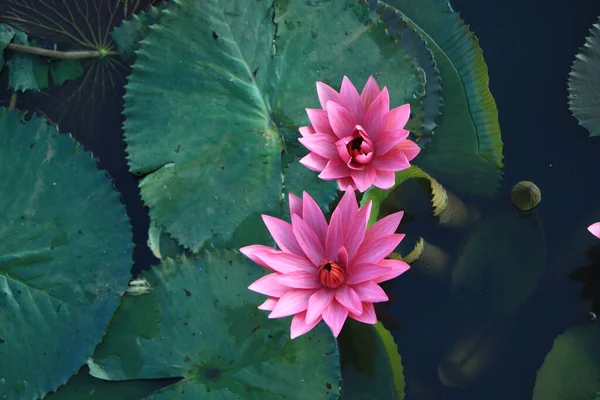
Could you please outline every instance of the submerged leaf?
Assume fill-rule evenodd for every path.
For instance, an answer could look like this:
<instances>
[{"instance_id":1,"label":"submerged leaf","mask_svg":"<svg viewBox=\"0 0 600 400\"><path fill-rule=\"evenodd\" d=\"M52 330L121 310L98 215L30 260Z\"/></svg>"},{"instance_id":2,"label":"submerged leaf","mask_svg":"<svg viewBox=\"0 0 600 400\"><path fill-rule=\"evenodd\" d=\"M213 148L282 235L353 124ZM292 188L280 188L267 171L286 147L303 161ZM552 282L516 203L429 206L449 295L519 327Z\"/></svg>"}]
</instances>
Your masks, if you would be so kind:
<instances>
[{"instance_id":1,"label":"submerged leaf","mask_svg":"<svg viewBox=\"0 0 600 400\"><path fill-rule=\"evenodd\" d=\"M281 161L281 151L291 149L282 138L284 132L294 131L308 123L305 108L316 108L319 104L314 85L319 80L338 88L345 74L362 84L376 71L378 82L389 87L392 107L408 102L418 107L424 88L414 61L396 40L388 35L374 13L352 0L301 1L249 2L242 0L191 2L180 0L173 2L159 24L150 26L150 32L141 45L127 88L125 111L125 128L131 171L145 176L140 185L143 199L150 209L150 215L186 248L196 252L210 241L216 246L239 245L239 227L248 221L259 219L261 213L280 215L284 182L293 182L295 176L281 177L287 172L296 174ZM314 181L314 191L324 193L328 198L329 182ZM158 102L155 93L163 93ZM355 58L368 62L355 63Z\"/></svg>"},{"instance_id":2,"label":"submerged leaf","mask_svg":"<svg viewBox=\"0 0 600 400\"><path fill-rule=\"evenodd\" d=\"M0 73L4 66L4 58L3 54L5 49L13 39L16 30L9 25L0 22Z\"/></svg>"},{"instance_id":3,"label":"submerged leaf","mask_svg":"<svg viewBox=\"0 0 600 400\"><path fill-rule=\"evenodd\" d=\"M231 252L205 252L202 258L167 260L144 275L154 289L147 295L124 298L107 334L89 364L92 375L102 379L115 380L132 379L183 378L180 382L156 392L152 399L169 399L184 391L189 398L216 399L232 398L255 399L337 399L339 392L339 357L335 340L323 324L301 338L289 340L289 321L268 319L264 312L256 308L261 296L247 290L247 286L261 276L261 269L237 253Z\"/></svg>"},{"instance_id":4,"label":"submerged leaf","mask_svg":"<svg viewBox=\"0 0 600 400\"><path fill-rule=\"evenodd\" d=\"M558 336L538 372L533 392L533 400L586 400L593 399L600 389L600 331L597 325L585 327L581 326L572 328Z\"/></svg>"},{"instance_id":5,"label":"submerged leaf","mask_svg":"<svg viewBox=\"0 0 600 400\"><path fill-rule=\"evenodd\" d=\"M591 136L596 136L600 135L600 31L600 24L594 24L590 30L590 34L586 39L585 43L576 57L569 75L568 86L569 84L569 106L571 111L579 122L579 124L588 130Z\"/></svg>"},{"instance_id":6,"label":"submerged leaf","mask_svg":"<svg viewBox=\"0 0 600 400\"><path fill-rule=\"evenodd\" d=\"M36 117L24 124L16 113L0 109L0 173L3 178L0 182L0 237L0 361L1 393L6 400L42 398L45 394L63 384L76 372L91 354L103 335L130 277L132 258L131 229L124 208L105 173L97 169L95 160L67 135L62 135L43 120Z\"/></svg>"},{"instance_id":7,"label":"submerged leaf","mask_svg":"<svg viewBox=\"0 0 600 400\"><path fill-rule=\"evenodd\" d=\"M62 85L66 81L75 79L82 75L83 73L82 65L80 60L65 59L61 60L53 61L50 65L50 72L52 79L53 85Z\"/></svg>"},{"instance_id":8,"label":"submerged leaf","mask_svg":"<svg viewBox=\"0 0 600 400\"><path fill-rule=\"evenodd\" d=\"M9 88L15 91L22 91L33 90L38 91L49 87L49 67L48 63L40 58L40 56L29 54L14 52L8 62L9 74ZM13 41L15 44L26 45L30 45L27 34L21 31L16 30Z\"/></svg>"}]
</instances>

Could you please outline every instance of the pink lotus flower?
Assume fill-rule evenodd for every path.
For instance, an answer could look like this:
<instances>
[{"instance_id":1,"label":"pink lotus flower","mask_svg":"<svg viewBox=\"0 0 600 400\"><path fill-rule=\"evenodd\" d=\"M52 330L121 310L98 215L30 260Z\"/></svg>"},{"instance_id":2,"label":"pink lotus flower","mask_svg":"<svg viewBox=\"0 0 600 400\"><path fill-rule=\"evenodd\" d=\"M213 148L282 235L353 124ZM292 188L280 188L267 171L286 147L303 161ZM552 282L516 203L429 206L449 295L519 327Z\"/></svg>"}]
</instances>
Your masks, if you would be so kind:
<instances>
[{"instance_id":1,"label":"pink lotus flower","mask_svg":"<svg viewBox=\"0 0 600 400\"><path fill-rule=\"evenodd\" d=\"M590 233L599 238L600 238L600 222L597 222L591 225L587 228Z\"/></svg>"},{"instance_id":2,"label":"pink lotus flower","mask_svg":"<svg viewBox=\"0 0 600 400\"><path fill-rule=\"evenodd\" d=\"M245 246L239 250L254 262L274 272L260 278L249 286L250 290L270 296L258 309L271 311L269 318L279 318L294 315L291 325L291 339L307 333L323 319L333 333L337 337L347 317L369 324L377 323L373 303L388 301L387 296L378 283L394 278L408 270L410 266L403 261L385 259L403 239L404 235L394 233L400 222L404 212L392 214L382 219L369 228L366 228L371 209L371 201L359 210L354 191L348 189L332 214L329 224L313 199L304 191L302 200L292 194L289 195L291 223L263 214L263 220L281 251L262 245Z\"/></svg>"},{"instance_id":3,"label":"pink lotus flower","mask_svg":"<svg viewBox=\"0 0 600 400\"><path fill-rule=\"evenodd\" d=\"M325 180L332 180L336 179L341 190L349 186L362 192L366 191L371 185L384 189L390 189L395 184L395 172L410 168L410 161L421 151L415 143L407 139L409 132L404 129L410 115L410 105L406 104L390 110L389 95L387 88L380 90L374 78L370 77L360 95L349 79L344 76L339 93L323 82L317 82L317 92L322 109L306 109L311 125L298 128L302 136L299 141L311 152L299 161L309 169L320 172L319 177Z\"/></svg>"}]
</instances>

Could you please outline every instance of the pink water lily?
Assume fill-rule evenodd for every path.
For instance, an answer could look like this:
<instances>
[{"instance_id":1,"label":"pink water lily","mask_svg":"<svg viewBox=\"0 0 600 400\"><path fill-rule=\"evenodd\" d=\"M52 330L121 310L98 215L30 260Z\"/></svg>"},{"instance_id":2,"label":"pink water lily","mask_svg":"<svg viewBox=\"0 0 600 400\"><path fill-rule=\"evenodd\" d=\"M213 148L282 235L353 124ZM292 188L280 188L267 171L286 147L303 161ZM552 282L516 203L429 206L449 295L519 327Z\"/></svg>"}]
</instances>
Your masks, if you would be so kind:
<instances>
[{"instance_id":1,"label":"pink water lily","mask_svg":"<svg viewBox=\"0 0 600 400\"><path fill-rule=\"evenodd\" d=\"M314 200L304 191L302 200L290 193L289 198L291 223L263 214L263 220L280 250L261 245L245 246L239 250L256 263L272 271L250 285L249 289L270 297L257 308L270 311L269 318L279 318L294 315L291 324L291 339L307 333L323 319L334 335L338 336L347 317L369 324L377 323L373 303L388 301L387 296L378 283L394 278L408 270L410 265L400 260L385 259L403 239L404 235L395 233L404 212L394 213L380 220L367 229L367 223L371 209L371 201L359 210L354 191L348 189L332 214L329 224Z\"/></svg>"},{"instance_id":2,"label":"pink water lily","mask_svg":"<svg viewBox=\"0 0 600 400\"><path fill-rule=\"evenodd\" d=\"M600 222L597 222L591 225L587 228L590 233L599 238L600 238Z\"/></svg>"},{"instance_id":3,"label":"pink water lily","mask_svg":"<svg viewBox=\"0 0 600 400\"><path fill-rule=\"evenodd\" d=\"M366 191L371 185L384 189L390 189L395 184L395 172L409 168L411 160L416 157L420 149L415 143L407 139L409 132L404 129L410 115L410 105L406 104L390 110L389 92L385 86L381 91L374 78L370 77L360 95L349 79L344 76L339 93L323 82L317 82L317 93L322 109L306 109L311 125L298 128L302 136L299 141L311 152L299 161L309 169L320 172L319 177L325 180L337 180L340 189L344 190L349 186L362 192Z\"/></svg>"}]
</instances>

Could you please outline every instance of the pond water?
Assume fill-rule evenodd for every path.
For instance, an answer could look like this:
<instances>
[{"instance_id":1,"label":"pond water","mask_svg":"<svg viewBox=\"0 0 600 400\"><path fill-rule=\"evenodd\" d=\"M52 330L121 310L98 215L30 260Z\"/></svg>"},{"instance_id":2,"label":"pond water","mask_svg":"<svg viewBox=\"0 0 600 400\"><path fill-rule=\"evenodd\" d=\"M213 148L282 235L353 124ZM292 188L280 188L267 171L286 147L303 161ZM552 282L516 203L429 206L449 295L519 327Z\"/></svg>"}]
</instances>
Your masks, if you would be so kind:
<instances>
[{"instance_id":1,"label":"pond water","mask_svg":"<svg viewBox=\"0 0 600 400\"><path fill-rule=\"evenodd\" d=\"M431 400L532 399L537 373L558 336L571 328L586 327L600 335L599 322L592 322L591 312L600 313L600 241L585 229L600 218L600 187L594 171L600 171L600 140L589 135L567 108L567 79L573 60L600 14L600 1L572 0L559 7L533 0L455 0L450 2L478 38L489 70L489 87L496 102L504 147L503 180L495 196L487 198L451 191L477 219L472 223L459 223L459 227L443 226L415 199L404 199L407 215L400 229L407 233L407 244L424 237L429 254L414 263L409 273L383 285L391 300L377 308L379 319L394 337L403 361L407 400ZM160 263L147 245L150 218L140 196L139 178L130 175L122 134L122 99L129 67L121 61L108 65L108 75L94 75L94 66L83 69L91 78L82 85L65 85L42 92L18 93L17 109L38 112L59 123L61 132L69 132L99 159L99 167L108 171L121 195L133 228L133 274ZM533 181L541 191L542 201L533 211L520 213L511 205L510 189L520 181ZM0 107L8 107L12 92L7 90L8 72L0 75ZM33 31L44 38L37 43L45 46L54 39L50 31ZM0 17L15 5L8 0L0 0ZM593 353L594 361L600 369L599 353ZM109 26L113 21L101 20L99 26ZM76 103L78 112L69 114ZM580 299L585 286L586 300ZM565 400L585 400L576 396ZM158 95L155 102L166 101Z\"/></svg>"}]
</instances>

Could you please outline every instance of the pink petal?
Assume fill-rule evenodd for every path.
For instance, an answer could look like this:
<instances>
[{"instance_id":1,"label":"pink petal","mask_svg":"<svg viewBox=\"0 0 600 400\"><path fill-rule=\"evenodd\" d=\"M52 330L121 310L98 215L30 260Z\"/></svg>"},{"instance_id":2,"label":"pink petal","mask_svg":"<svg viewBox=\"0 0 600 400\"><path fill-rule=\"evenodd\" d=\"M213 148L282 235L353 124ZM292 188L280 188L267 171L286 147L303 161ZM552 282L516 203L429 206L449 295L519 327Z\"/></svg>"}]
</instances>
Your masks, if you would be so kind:
<instances>
[{"instance_id":1,"label":"pink petal","mask_svg":"<svg viewBox=\"0 0 600 400\"><path fill-rule=\"evenodd\" d=\"M396 147L385 154L374 158L372 164L375 168L379 170L390 171L401 171L406 169L410 167L410 164L405 154L400 150Z\"/></svg>"},{"instance_id":2,"label":"pink petal","mask_svg":"<svg viewBox=\"0 0 600 400\"><path fill-rule=\"evenodd\" d=\"M375 310L372 303L366 302L362 303L363 308L363 312L361 315L357 315L350 313L348 316L360 322L368 324L377 324L377 319L376 315Z\"/></svg>"},{"instance_id":3,"label":"pink petal","mask_svg":"<svg viewBox=\"0 0 600 400\"><path fill-rule=\"evenodd\" d=\"M376 170L376 174L375 178L373 182L373 186L385 190L389 189L393 187L395 183L395 171L390 171Z\"/></svg>"},{"instance_id":4,"label":"pink petal","mask_svg":"<svg viewBox=\"0 0 600 400\"><path fill-rule=\"evenodd\" d=\"M381 237L377 240L372 240L368 242L364 241L359 250L353 262L355 264L359 264L368 263L377 264L391 253L395 249L405 236L404 234L393 234Z\"/></svg>"},{"instance_id":5,"label":"pink petal","mask_svg":"<svg viewBox=\"0 0 600 400\"><path fill-rule=\"evenodd\" d=\"M367 281L360 284L353 286L353 288L356 292L362 302L372 302L370 303L389 301L388 297L380 286L372 281Z\"/></svg>"},{"instance_id":6,"label":"pink petal","mask_svg":"<svg viewBox=\"0 0 600 400\"><path fill-rule=\"evenodd\" d=\"M289 201L290 213L290 217L295 214L302 218L302 200L290 192L288 196Z\"/></svg>"},{"instance_id":7,"label":"pink petal","mask_svg":"<svg viewBox=\"0 0 600 400\"><path fill-rule=\"evenodd\" d=\"M278 300L278 298L273 297L269 297L268 299L259 306L258 305L258 309L268 311L272 311L276 304Z\"/></svg>"},{"instance_id":8,"label":"pink petal","mask_svg":"<svg viewBox=\"0 0 600 400\"><path fill-rule=\"evenodd\" d=\"M260 278L253 283L248 287L249 290L272 297L280 297L289 291L294 290L282 285L277 282L276 279L280 274L276 273L271 273Z\"/></svg>"},{"instance_id":9,"label":"pink petal","mask_svg":"<svg viewBox=\"0 0 600 400\"><path fill-rule=\"evenodd\" d=\"M365 109L363 102L355 87L349 79L344 75L342 82L340 93L341 101L335 102L344 106L354 118L354 120L358 122L362 121Z\"/></svg>"},{"instance_id":10,"label":"pink petal","mask_svg":"<svg viewBox=\"0 0 600 400\"><path fill-rule=\"evenodd\" d=\"M599 238L600 238L600 222L597 222L591 225L587 228L590 233Z\"/></svg>"},{"instance_id":11,"label":"pink petal","mask_svg":"<svg viewBox=\"0 0 600 400\"><path fill-rule=\"evenodd\" d=\"M333 299L335 295L335 291L331 289L327 288L321 288L312 294L309 299L305 323L310 324L316 320L320 320L323 312L329 305Z\"/></svg>"},{"instance_id":12,"label":"pink petal","mask_svg":"<svg viewBox=\"0 0 600 400\"><path fill-rule=\"evenodd\" d=\"M335 299L344 307L350 312L359 315L363 312L361 300L355 291L351 287L344 285L335 290Z\"/></svg>"},{"instance_id":13,"label":"pink petal","mask_svg":"<svg viewBox=\"0 0 600 400\"><path fill-rule=\"evenodd\" d=\"M294 339L308 332L314 328L322 319L320 315L316 320L309 324L305 323L306 316L306 312L300 312L295 315L292 320L291 327L291 339Z\"/></svg>"},{"instance_id":14,"label":"pink petal","mask_svg":"<svg viewBox=\"0 0 600 400\"><path fill-rule=\"evenodd\" d=\"M351 219L344 231L344 246L348 251L348 258L352 260L363 241L365 235L366 227L370 211L370 207L362 207L356 215L356 217Z\"/></svg>"},{"instance_id":15,"label":"pink petal","mask_svg":"<svg viewBox=\"0 0 600 400\"><path fill-rule=\"evenodd\" d=\"M337 180L338 186L340 191L352 190L352 191L356 190L356 187L352 178L350 177L345 177Z\"/></svg>"},{"instance_id":16,"label":"pink petal","mask_svg":"<svg viewBox=\"0 0 600 400\"><path fill-rule=\"evenodd\" d=\"M333 134L321 133L316 133L309 136L299 138L298 141L305 147L312 152L327 159L330 159L339 157L337 150L335 146L335 142L337 139Z\"/></svg>"},{"instance_id":17,"label":"pink petal","mask_svg":"<svg viewBox=\"0 0 600 400\"><path fill-rule=\"evenodd\" d=\"M372 241L377 240L381 237L389 235L394 234L398 227L404 214L403 210L389 215L381 219L367 229L364 239L363 243L371 242Z\"/></svg>"},{"instance_id":18,"label":"pink petal","mask_svg":"<svg viewBox=\"0 0 600 400\"><path fill-rule=\"evenodd\" d=\"M269 315L268 318L280 318L295 314L306 310L308 306L308 300L314 291L311 290L292 290L282 296L277 302L273 310Z\"/></svg>"},{"instance_id":19,"label":"pink petal","mask_svg":"<svg viewBox=\"0 0 600 400\"><path fill-rule=\"evenodd\" d=\"M314 200L308 193L304 191L303 194L303 219L317 236L321 244L324 246L328 227L327 221L326 220L321 209Z\"/></svg>"},{"instance_id":20,"label":"pink petal","mask_svg":"<svg viewBox=\"0 0 600 400\"><path fill-rule=\"evenodd\" d=\"M354 129L357 124L356 120L352 114L342 106L339 104L331 101L327 103L327 111L329 118L330 123L334 133L340 139L347 136L352 136Z\"/></svg>"},{"instance_id":21,"label":"pink petal","mask_svg":"<svg viewBox=\"0 0 600 400\"><path fill-rule=\"evenodd\" d=\"M270 251L274 251L274 249L263 245L249 245L251 246L246 246L239 249L242 254L249 258L254 262L259 265L270 270L275 270L267 264L262 258L258 257L257 253L261 252Z\"/></svg>"},{"instance_id":22,"label":"pink petal","mask_svg":"<svg viewBox=\"0 0 600 400\"><path fill-rule=\"evenodd\" d=\"M385 276L391 272L391 270L389 267L378 264L354 264L349 270L349 276L346 277L345 283L348 285L354 285L362 283L368 281L373 281L378 282L378 278Z\"/></svg>"},{"instance_id":23,"label":"pink petal","mask_svg":"<svg viewBox=\"0 0 600 400\"><path fill-rule=\"evenodd\" d=\"M326 239L325 252L326 250L326 258L331 260L335 258L339 249L343 244L343 228L341 220L341 213L333 213L329 224Z\"/></svg>"},{"instance_id":24,"label":"pink petal","mask_svg":"<svg viewBox=\"0 0 600 400\"><path fill-rule=\"evenodd\" d=\"M338 250L337 255L337 257L339 264L345 268L347 268L349 264L348 259L349 259L347 249L343 246Z\"/></svg>"},{"instance_id":25,"label":"pink petal","mask_svg":"<svg viewBox=\"0 0 600 400\"><path fill-rule=\"evenodd\" d=\"M358 205L355 194L353 190L346 190L332 214L338 213L341 214L341 223L343 227L347 226L350 220L354 218L358 212Z\"/></svg>"},{"instance_id":26,"label":"pink petal","mask_svg":"<svg viewBox=\"0 0 600 400\"><path fill-rule=\"evenodd\" d=\"M273 270L280 273L286 273L298 271L304 271L311 272L315 270L315 266L303 255L299 255L291 253L280 251L274 249L270 249L254 253L257 257L265 263Z\"/></svg>"},{"instance_id":27,"label":"pink petal","mask_svg":"<svg viewBox=\"0 0 600 400\"><path fill-rule=\"evenodd\" d=\"M317 266L325 260L325 252L322 243L314 232L303 219L296 215L292 215L292 228L295 236L300 246L311 262L316 266Z\"/></svg>"},{"instance_id":28,"label":"pink petal","mask_svg":"<svg viewBox=\"0 0 600 400\"><path fill-rule=\"evenodd\" d=\"M292 253L298 255L304 255L293 234L292 228L290 223L274 217L266 215L262 215L263 222L264 222L271 235L280 249L288 253Z\"/></svg>"},{"instance_id":29,"label":"pink petal","mask_svg":"<svg viewBox=\"0 0 600 400\"><path fill-rule=\"evenodd\" d=\"M326 84L322 82L317 82L316 84L318 97L320 102L321 106L324 110L327 109L327 102L332 101L337 103L341 103L340 94L332 88Z\"/></svg>"},{"instance_id":30,"label":"pink petal","mask_svg":"<svg viewBox=\"0 0 600 400\"><path fill-rule=\"evenodd\" d=\"M384 88L368 108L365 114L363 126L368 134L374 141L378 140L379 133L383 131L386 120L386 115L389 110L389 94L387 88Z\"/></svg>"},{"instance_id":31,"label":"pink petal","mask_svg":"<svg viewBox=\"0 0 600 400\"><path fill-rule=\"evenodd\" d=\"M329 327L333 333L334 337L338 336L348 315L348 310L340 304L334 299L329 305L323 312L323 319Z\"/></svg>"},{"instance_id":32,"label":"pink petal","mask_svg":"<svg viewBox=\"0 0 600 400\"><path fill-rule=\"evenodd\" d=\"M389 111L387 115L384 129L387 130L403 129L408 121L410 116L410 104L405 104Z\"/></svg>"},{"instance_id":33,"label":"pink petal","mask_svg":"<svg viewBox=\"0 0 600 400\"><path fill-rule=\"evenodd\" d=\"M320 282L317 269L315 268L311 271L296 271L288 273L280 274L276 279L277 283L291 288L298 289L318 289L323 286Z\"/></svg>"},{"instance_id":34,"label":"pink petal","mask_svg":"<svg viewBox=\"0 0 600 400\"><path fill-rule=\"evenodd\" d=\"M346 177L350 175L350 171L346 164L339 158L335 158L328 161L326 166L318 176L320 179L327 180L331 180Z\"/></svg>"},{"instance_id":35,"label":"pink petal","mask_svg":"<svg viewBox=\"0 0 600 400\"><path fill-rule=\"evenodd\" d=\"M367 110L375 98L380 94L380 90L378 85L375 79L371 76L370 76L362 91L360 95L364 105L366 111Z\"/></svg>"},{"instance_id":36,"label":"pink petal","mask_svg":"<svg viewBox=\"0 0 600 400\"><path fill-rule=\"evenodd\" d=\"M351 174L353 180L357 188L361 192L365 192L373 183L375 179L376 173L376 168L373 167L373 164L369 164L362 170L353 170ZM374 159L377 160L377 158Z\"/></svg>"},{"instance_id":37,"label":"pink petal","mask_svg":"<svg viewBox=\"0 0 600 400\"><path fill-rule=\"evenodd\" d=\"M378 137L375 147L375 155L380 156L386 153L399 144L408 137L409 131L402 129L395 130L391 130L383 131Z\"/></svg>"},{"instance_id":38,"label":"pink petal","mask_svg":"<svg viewBox=\"0 0 600 400\"><path fill-rule=\"evenodd\" d=\"M334 134L330 124L327 111L324 108L323 110L317 109L306 109L306 111L312 126L316 133L329 134Z\"/></svg>"},{"instance_id":39,"label":"pink petal","mask_svg":"<svg viewBox=\"0 0 600 400\"><path fill-rule=\"evenodd\" d=\"M404 153L408 161L410 161L416 157L419 153L421 149L417 144L407 139L399 143L396 147L396 148Z\"/></svg>"},{"instance_id":40,"label":"pink petal","mask_svg":"<svg viewBox=\"0 0 600 400\"><path fill-rule=\"evenodd\" d=\"M313 171L320 172L326 167L328 160L325 158L315 153L311 152L307 155L298 161L309 169Z\"/></svg>"},{"instance_id":41,"label":"pink petal","mask_svg":"<svg viewBox=\"0 0 600 400\"><path fill-rule=\"evenodd\" d=\"M299 127L299 131L302 136L308 136L315 133L315 131L311 125L307 126Z\"/></svg>"},{"instance_id":42,"label":"pink petal","mask_svg":"<svg viewBox=\"0 0 600 400\"><path fill-rule=\"evenodd\" d=\"M373 280L376 283L380 283L389 280L393 279L407 271L410 267L406 262L399 260L387 259L383 259L379 264L379 265L388 267L390 269L388 273L378 278Z\"/></svg>"}]
</instances>

